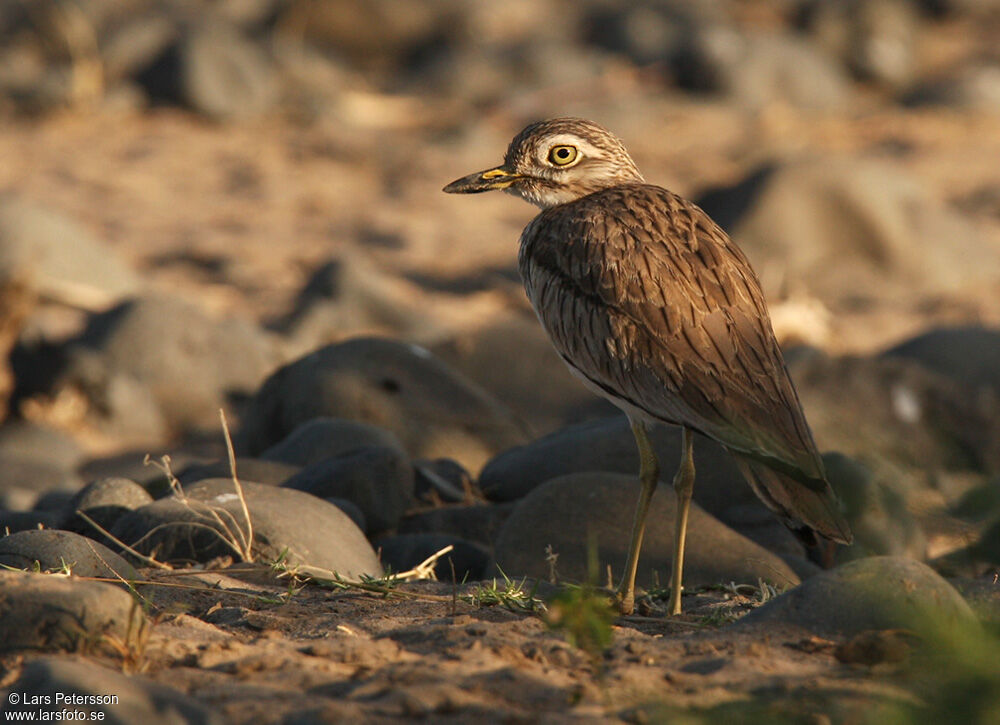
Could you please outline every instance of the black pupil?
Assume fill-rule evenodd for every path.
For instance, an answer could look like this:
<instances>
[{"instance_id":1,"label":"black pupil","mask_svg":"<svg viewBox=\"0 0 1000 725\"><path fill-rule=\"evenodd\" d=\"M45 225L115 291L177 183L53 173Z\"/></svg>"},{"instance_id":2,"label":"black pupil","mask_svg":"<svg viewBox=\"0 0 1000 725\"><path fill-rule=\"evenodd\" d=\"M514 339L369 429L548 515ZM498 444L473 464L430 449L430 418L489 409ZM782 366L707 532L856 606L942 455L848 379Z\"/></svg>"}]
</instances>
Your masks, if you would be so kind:
<instances>
[{"instance_id":1,"label":"black pupil","mask_svg":"<svg viewBox=\"0 0 1000 725\"><path fill-rule=\"evenodd\" d=\"M569 156L569 150L565 148L561 148L556 151L557 157L561 160L566 160Z\"/></svg>"}]
</instances>

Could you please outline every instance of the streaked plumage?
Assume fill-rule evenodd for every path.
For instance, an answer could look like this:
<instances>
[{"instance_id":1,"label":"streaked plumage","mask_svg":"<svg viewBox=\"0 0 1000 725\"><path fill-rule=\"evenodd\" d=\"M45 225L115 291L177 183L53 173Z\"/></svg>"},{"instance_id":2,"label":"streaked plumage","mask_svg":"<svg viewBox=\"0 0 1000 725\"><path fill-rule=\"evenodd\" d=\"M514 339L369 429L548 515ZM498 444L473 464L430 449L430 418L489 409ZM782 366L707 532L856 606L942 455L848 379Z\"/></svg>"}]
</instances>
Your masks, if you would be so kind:
<instances>
[{"instance_id":1,"label":"streaked plumage","mask_svg":"<svg viewBox=\"0 0 1000 725\"><path fill-rule=\"evenodd\" d=\"M453 182L445 191L470 192L500 187L543 207L522 233L519 266L528 297L563 360L592 390L610 399L630 416L642 452L645 425L659 422L675 424L710 437L728 447L759 497L793 529L848 544L852 535L841 515L772 330L763 294L746 256L698 206L660 187L645 183L621 142L598 125L577 119L557 119L530 125L510 143L503 166ZM636 525L640 541L644 511L641 503ZM574 159L561 168L556 153ZM684 530L679 531L679 545L683 551ZM676 608L679 612L679 586L675 588ZM656 469L654 459L643 468Z\"/></svg>"}]
</instances>

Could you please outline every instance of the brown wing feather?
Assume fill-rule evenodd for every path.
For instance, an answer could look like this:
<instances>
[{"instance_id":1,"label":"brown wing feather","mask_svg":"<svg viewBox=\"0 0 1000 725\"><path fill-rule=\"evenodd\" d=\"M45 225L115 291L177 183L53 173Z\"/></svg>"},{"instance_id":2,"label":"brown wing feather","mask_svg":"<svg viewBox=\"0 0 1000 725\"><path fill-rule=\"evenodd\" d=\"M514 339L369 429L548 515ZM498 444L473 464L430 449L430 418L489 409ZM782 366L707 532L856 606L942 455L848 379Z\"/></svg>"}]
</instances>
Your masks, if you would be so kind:
<instances>
[{"instance_id":1,"label":"brown wing feather","mask_svg":"<svg viewBox=\"0 0 1000 725\"><path fill-rule=\"evenodd\" d=\"M608 189L542 212L523 232L519 265L526 289L544 327L565 359L594 384L658 419L694 429L817 490L826 489L822 464L773 334L762 291L746 257L699 207L659 187L638 184Z\"/></svg>"}]
</instances>

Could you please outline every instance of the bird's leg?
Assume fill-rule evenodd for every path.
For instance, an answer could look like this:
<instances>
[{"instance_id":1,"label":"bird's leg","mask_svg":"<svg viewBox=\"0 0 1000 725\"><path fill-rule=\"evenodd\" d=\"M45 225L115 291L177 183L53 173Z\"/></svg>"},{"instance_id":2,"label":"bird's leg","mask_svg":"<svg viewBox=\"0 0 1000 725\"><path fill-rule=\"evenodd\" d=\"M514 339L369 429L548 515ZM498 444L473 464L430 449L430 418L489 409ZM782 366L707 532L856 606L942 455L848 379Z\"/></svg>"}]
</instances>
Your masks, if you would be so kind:
<instances>
[{"instance_id":1,"label":"bird's leg","mask_svg":"<svg viewBox=\"0 0 1000 725\"><path fill-rule=\"evenodd\" d=\"M649 506L658 481L659 469L656 456L648 437L646 429L642 423L631 421L631 426L637 445L640 461L640 480L641 488L635 511L630 546L625 571L618 590L621 614L630 615L634 609L634 590L639 555Z\"/></svg>"},{"instance_id":2,"label":"bird's leg","mask_svg":"<svg viewBox=\"0 0 1000 725\"><path fill-rule=\"evenodd\" d=\"M687 524L695 477L695 470L693 456L693 434L688 428L682 427L682 453L681 462L673 481L673 485L677 500L671 592L670 613L675 616L681 613L682 576Z\"/></svg>"}]
</instances>

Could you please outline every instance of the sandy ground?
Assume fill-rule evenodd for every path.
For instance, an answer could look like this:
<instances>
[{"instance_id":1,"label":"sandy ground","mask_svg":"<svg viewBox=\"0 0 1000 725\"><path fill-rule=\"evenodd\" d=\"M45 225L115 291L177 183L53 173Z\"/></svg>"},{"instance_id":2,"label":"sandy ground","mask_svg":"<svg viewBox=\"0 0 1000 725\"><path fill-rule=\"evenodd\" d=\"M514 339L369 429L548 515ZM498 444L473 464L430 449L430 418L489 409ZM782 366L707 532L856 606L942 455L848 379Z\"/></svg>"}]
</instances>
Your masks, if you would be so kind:
<instances>
[{"instance_id":1,"label":"sandy ground","mask_svg":"<svg viewBox=\"0 0 1000 725\"><path fill-rule=\"evenodd\" d=\"M571 90L556 98L524 98L464 125L446 113L427 112L416 126L401 117L374 127L359 110L307 128L278 120L222 127L167 109L145 114L106 110L0 122L0 187L68 213L145 275L154 289L187 298L213 313L266 321L284 314L314 267L334 255L358 255L417 295L439 319L438 336L475 327L526 305L512 278L518 232L534 211L509 197L491 194L472 201L439 193L445 182L498 161L507 141L526 118L561 113L598 117L624 138L648 178L687 195L740 179L765 158L799 154L878 155L888 148L908 149L893 161L945 203L960 204L981 189L1000 188L1000 125L994 117L945 111L857 110L849 114L825 115L779 108L760 113L738 112L720 104L647 94L634 77L625 75L584 93ZM835 644L795 632L739 633L715 625L754 605L754 597L713 592L686 601L687 615L669 622L659 612L616 621L611 651L595 663L534 615L475 605L461 598L476 586L426 583L403 587L438 599L392 598L307 587L279 602L287 584L244 583L232 575L209 573L195 589L156 591L156 624L132 666L221 710L232 722L276 722L293 712L311 712L329 721L383 722L421 717L430 722L561 722L669 719L658 705L713 707L763 693L776 707L816 713L811 722L864 719L874 698L909 698L892 684L893 664L844 664L835 657ZM968 289L951 299L927 301L918 293L874 309L837 309L827 350L870 352L939 321L1000 323L996 289ZM1000 215L986 211L972 215L986 239L1000 246ZM21 663L8 660L3 681L8 684Z\"/></svg>"}]
</instances>

